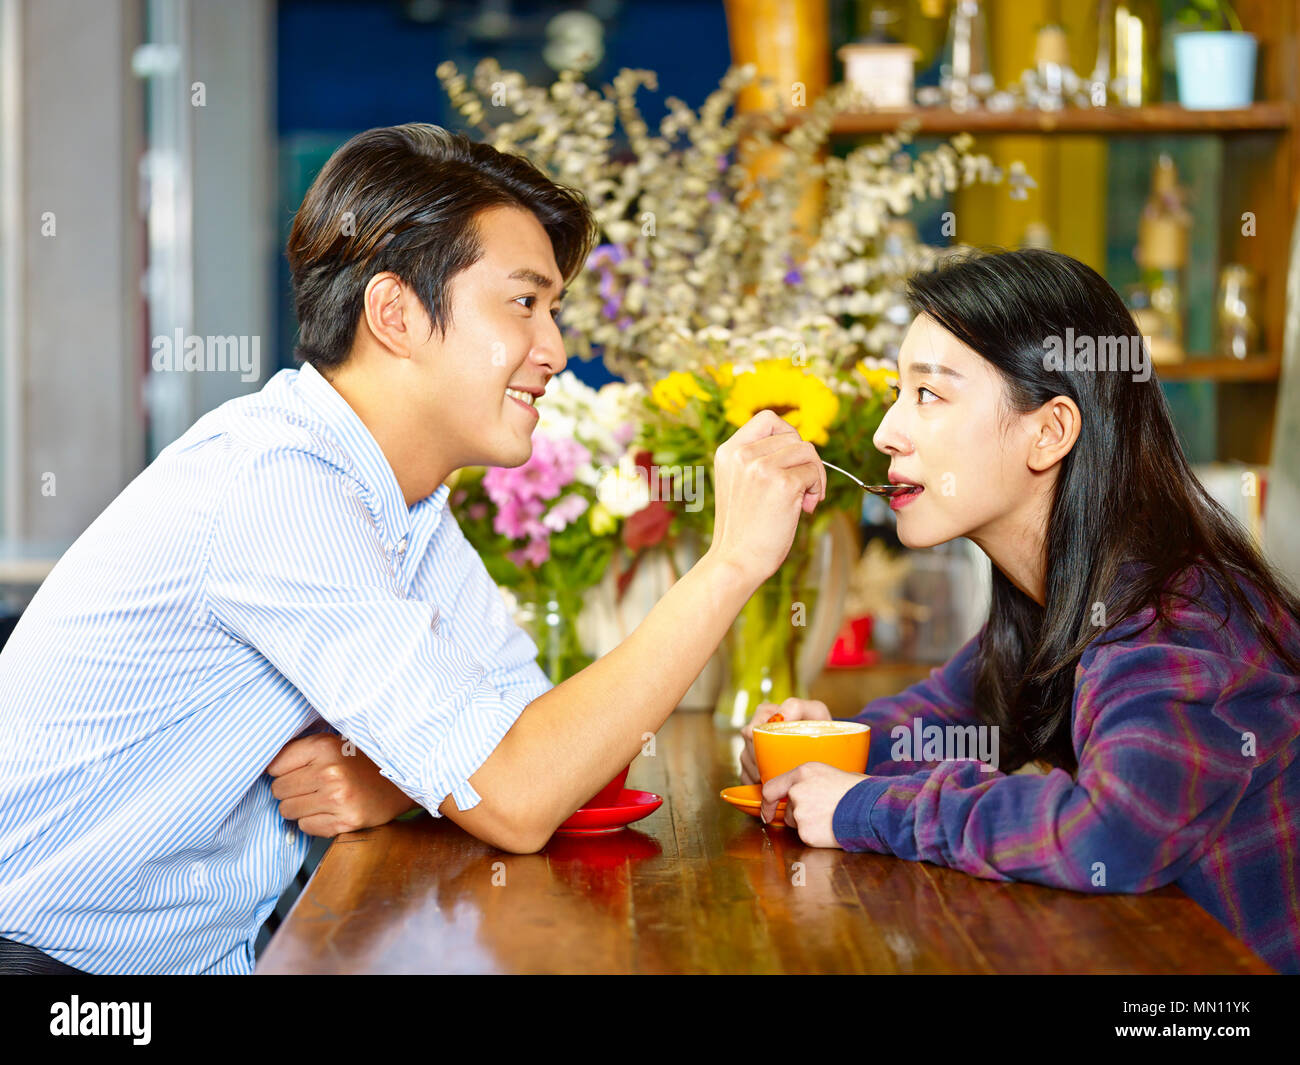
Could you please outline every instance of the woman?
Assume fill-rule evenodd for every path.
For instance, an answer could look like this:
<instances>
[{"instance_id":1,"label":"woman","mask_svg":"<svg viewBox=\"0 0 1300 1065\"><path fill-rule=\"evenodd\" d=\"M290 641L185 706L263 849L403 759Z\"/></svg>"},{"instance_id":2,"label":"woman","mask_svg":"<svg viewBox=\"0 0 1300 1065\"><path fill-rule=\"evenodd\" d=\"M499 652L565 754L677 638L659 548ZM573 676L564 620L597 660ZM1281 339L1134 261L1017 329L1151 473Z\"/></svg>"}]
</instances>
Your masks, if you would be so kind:
<instances>
[{"instance_id":1,"label":"woman","mask_svg":"<svg viewBox=\"0 0 1300 1065\"><path fill-rule=\"evenodd\" d=\"M890 477L919 487L893 502L903 544L921 549L965 535L992 559L992 603L983 630L930 678L895 696L871 702L856 718L874 728L867 776L809 763L768 782L763 790L765 820L787 799L785 821L810 845L873 851L942 864L990 879L1024 880L1083 891L1143 892L1174 881L1279 971L1300 972L1300 601L1258 554L1246 533L1203 490L1186 461L1133 320L1116 292L1092 269L1060 253L1029 250L965 256L912 279L908 295L916 316L899 354L900 394L873 441L891 457ZM911 738L957 734L972 724L992 731L998 760L988 766L930 745L913 752ZM791 699L779 707L764 703L744 731L743 778L756 782L751 729L779 709L787 719L830 717L825 704Z\"/></svg>"}]
</instances>

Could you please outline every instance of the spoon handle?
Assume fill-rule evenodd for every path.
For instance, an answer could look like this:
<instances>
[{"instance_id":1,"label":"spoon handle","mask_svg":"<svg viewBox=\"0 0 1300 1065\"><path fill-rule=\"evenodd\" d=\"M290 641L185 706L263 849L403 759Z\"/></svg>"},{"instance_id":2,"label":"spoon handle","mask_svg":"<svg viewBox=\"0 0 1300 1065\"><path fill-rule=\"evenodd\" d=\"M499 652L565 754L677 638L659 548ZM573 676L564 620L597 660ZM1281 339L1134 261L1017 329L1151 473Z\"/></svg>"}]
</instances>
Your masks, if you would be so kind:
<instances>
[{"instance_id":1,"label":"spoon handle","mask_svg":"<svg viewBox=\"0 0 1300 1065\"><path fill-rule=\"evenodd\" d=\"M861 487L865 491L887 498L907 489L909 486L901 484L867 485L849 472L822 459L823 465L848 477Z\"/></svg>"}]
</instances>

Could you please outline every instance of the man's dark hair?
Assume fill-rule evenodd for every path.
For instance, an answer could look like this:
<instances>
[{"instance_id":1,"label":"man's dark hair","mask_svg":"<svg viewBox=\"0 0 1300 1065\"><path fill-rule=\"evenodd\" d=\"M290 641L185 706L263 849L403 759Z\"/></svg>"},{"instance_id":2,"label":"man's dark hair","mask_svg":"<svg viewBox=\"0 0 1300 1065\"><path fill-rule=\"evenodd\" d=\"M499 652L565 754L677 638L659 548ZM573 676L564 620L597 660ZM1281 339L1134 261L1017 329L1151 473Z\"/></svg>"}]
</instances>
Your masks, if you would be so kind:
<instances>
[{"instance_id":1,"label":"man's dark hair","mask_svg":"<svg viewBox=\"0 0 1300 1065\"><path fill-rule=\"evenodd\" d=\"M435 328L444 336L451 321L447 285L457 273L473 264L483 254L476 216L485 209L507 205L532 211L549 235L557 264L567 284L584 264L597 234L594 220L582 193L553 182L529 161L431 124L411 124L368 130L350 139L332 155L311 185L295 217L287 245L299 332L298 356L320 370L340 365L348 357L363 310L364 289L372 275L390 271L412 286Z\"/></svg>"}]
</instances>

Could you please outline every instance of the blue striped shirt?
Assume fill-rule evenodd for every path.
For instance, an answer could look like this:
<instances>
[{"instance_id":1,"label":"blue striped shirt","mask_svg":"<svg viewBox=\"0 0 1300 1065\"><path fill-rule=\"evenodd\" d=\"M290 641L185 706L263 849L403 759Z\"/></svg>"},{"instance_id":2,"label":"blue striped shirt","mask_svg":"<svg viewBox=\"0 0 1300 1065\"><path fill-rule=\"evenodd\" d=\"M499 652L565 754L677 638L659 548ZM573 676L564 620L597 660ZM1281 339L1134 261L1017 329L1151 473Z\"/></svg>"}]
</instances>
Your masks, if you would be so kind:
<instances>
[{"instance_id":1,"label":"blue striped shirt","mask_svg":"<svg viewBox=\"0 0 1300 1065\"><path fill-rule=\"evenodd\" d=\"M433 814L449 794L463 810L481 800L468 782L529 702L552 686L536 662L537 646L512 620L483 564L447 510L447 485L409 508L379 445L341 395L310 365L277 373L259 393L232 400L199 419L128 486L69 549L42 585L0 655L0 934L90 973L250 973L257 931L305 858L311 838L281 817L265 768L287 741L304 732L337 729L377 764L384 775Z\"/></svg>"}]
</instances>

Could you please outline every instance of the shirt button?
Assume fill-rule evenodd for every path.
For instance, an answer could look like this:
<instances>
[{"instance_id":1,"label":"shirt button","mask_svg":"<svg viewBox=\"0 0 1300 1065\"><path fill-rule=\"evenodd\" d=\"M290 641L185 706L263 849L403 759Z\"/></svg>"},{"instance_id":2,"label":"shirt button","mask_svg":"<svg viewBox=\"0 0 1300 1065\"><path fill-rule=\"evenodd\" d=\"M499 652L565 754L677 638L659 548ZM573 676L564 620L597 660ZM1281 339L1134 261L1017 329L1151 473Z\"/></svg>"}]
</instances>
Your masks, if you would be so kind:
<instances>
[{"instance_id":1,"label":"shirt button","mask_svg":"<svg viewBox=\"0 0 1300 1065\"><path fill-rule=\"evenodd\" d=\"M399 554L404 554L407 547L407 540L404 536L397 544L397 550Z\"/></svg>"}]
</instances>

